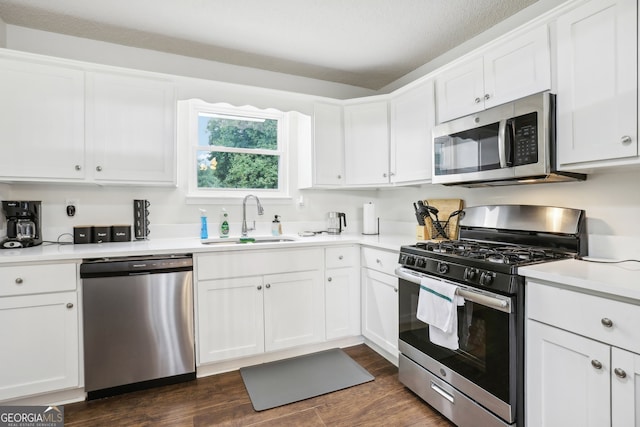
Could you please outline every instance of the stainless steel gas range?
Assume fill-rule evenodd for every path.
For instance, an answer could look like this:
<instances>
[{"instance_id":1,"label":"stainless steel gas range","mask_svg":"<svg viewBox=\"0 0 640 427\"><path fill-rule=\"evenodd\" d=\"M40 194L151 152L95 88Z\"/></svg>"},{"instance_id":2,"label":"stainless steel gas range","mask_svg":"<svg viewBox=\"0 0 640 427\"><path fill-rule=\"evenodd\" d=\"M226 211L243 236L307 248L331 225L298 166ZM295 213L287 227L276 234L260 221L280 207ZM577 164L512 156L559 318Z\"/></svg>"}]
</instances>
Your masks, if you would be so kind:
<instances>
[{"instance_id":1,"label":"stainless steel gas range","mask_svg":"<svg viewBox=\"0 0 640 427\"><path fill-rule=\"evenodd\" d=\"M575 209L525 205L494 205L465 208L460 224L460 241L423 242L401 247L397 274L399 278L399 379L406 386L460 427L508 426L524 426L524 277L518 274L519 266L587 255L586 219L584 211ZM433 343L435 332L429 332L431 326L418 319L417 313L421 291L433 280L455 287L455 294L465 301L455 309L457 317L457 343L453 348Z\"/></svg>"}]
</instances>

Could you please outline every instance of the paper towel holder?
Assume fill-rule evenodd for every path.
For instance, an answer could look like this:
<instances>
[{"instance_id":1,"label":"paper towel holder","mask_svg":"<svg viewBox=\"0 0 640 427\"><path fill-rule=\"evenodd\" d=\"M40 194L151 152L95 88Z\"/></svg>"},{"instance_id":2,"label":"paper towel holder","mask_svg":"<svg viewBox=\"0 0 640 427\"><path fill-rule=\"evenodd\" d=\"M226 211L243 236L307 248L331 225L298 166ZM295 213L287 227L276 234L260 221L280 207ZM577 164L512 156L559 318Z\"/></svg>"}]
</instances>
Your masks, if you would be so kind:
<instances>
[{"instance_id":1,"label":"paper towel holder","mask_svg":"<svg viewBox=\"0 0 640 427\"><path fill-rule=\"evenodd\" d=\"M380 217L376 218L376 232L372 233L366 233L362 232L362 235L379 235L380 233Z\"/></svg>"}]
</instances>

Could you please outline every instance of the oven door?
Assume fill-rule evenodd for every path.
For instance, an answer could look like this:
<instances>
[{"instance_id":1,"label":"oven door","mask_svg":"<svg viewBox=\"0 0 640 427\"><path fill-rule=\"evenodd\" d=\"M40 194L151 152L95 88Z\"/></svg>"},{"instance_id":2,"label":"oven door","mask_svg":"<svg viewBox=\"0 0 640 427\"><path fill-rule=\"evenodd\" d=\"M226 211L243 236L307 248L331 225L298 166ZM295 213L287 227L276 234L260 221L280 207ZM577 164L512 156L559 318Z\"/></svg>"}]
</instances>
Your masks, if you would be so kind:
<instances>
[{"instance_id":1,"label":"oven door","mask_svg":"<svg viewBox=\"0 0 640 427\"><path fill-rule=\"evenodd\" d=\"M453 350L431 343L429 336L429 325L416 318L421 277L441 279L401 267L396 270L399 279L399 342L400 352L468 396L493 413L510 423L515 420L516 394L517 368L518 363L516 302L514 296L499 295L456 283L449 282L459 288L459 293L465 300L465 304L458 308L458 326L459 350Z\"/></svg>"}]
</instances>

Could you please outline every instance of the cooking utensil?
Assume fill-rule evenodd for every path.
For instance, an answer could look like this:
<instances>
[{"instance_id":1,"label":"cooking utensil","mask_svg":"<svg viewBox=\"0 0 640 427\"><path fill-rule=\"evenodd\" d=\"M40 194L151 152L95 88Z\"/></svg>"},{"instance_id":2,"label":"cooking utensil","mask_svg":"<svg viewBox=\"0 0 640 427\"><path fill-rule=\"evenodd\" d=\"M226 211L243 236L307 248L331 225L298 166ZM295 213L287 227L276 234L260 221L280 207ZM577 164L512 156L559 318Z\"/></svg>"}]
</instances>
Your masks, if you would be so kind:
<instances>
[{"instance_id":1,"label":"cooking utensil","mask_svg":"<svg viewBox=\"0 0 640 427\"><path fill-rule=\"evenodd\" d=\"M413 203L415 213L418 224L419 225L423 226L426 225L424 220L424 216L420 211L416 203Z\"/></svg>"},{"instance_id":2,"label":"cooking utensil","mask_svg":"<svg viewBox=\"0 0 640 427\"><path fill-rule=\"evenodd\" d=\"M445 229L441 223L438 217L439 211L438 209L432 206L423 204L424 208L428 211L431 221L437 233L436 236L432 237L436 238L439 236L444 237L442 238L449 239ZM431 216L433 213L433 217Z\"/></svg>"}]
</instances>

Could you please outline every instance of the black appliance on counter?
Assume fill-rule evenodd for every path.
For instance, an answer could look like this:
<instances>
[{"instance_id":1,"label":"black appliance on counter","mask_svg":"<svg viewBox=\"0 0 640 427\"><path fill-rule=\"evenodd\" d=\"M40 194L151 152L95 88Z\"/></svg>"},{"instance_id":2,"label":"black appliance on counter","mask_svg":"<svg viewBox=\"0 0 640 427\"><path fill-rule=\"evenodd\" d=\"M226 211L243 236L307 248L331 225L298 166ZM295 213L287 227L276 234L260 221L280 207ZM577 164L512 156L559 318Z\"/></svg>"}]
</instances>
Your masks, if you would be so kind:
<instances>
[{"instance_id":1,"label":"black appliance on counter","mask_svg":"<svg viewBox=\"0 0 640 427\"><path fill-rule=\"evenodd\" d=\"M423 399L459 426L524 426L524 314L525 279L518 274L518 267L587 255L586 220L584 210L526 205L496 205L466 208L460 222L460 240L425 242L401 247L397 273L399 280L399 380ZM458 350L454 350L431 343L428 326L416 317L421 284L426 280L438 280L458 287L456 291L466 302L457 309Z\"/></svg>"},{"instance_id":2,"label":"black appliance on counter","mask_svg":"<svg viewBox=\"0 0 640 427\"><path fill-rule=\"evenodd\" d=\"M4 249L27 247L34 246L42 244L41 223L41 201L2 201L2 209L7 222L7 238L0 242L0 247Z\"/></svg>"}]
</instances>

